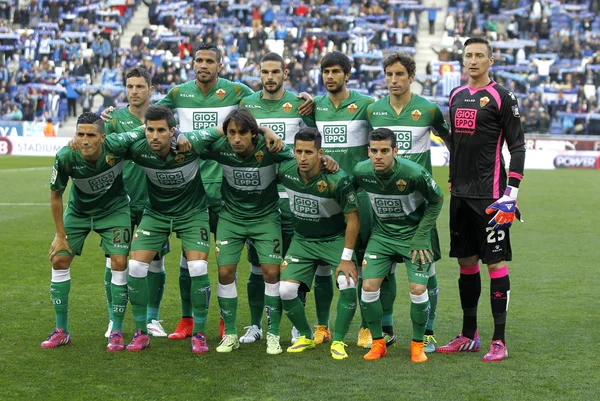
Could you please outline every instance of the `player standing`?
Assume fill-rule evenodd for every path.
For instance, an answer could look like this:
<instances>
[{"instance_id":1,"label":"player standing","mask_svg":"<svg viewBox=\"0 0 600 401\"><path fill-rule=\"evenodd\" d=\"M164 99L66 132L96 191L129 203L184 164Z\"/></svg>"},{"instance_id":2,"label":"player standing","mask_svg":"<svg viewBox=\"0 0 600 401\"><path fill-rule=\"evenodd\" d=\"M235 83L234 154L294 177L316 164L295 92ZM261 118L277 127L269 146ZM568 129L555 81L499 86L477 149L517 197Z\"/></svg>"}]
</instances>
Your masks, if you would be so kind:
<instances>
[{"instance_id":1,"label":"player standing","mask_svg":"<svg viewBox=\"0 0 600 401\"><path fill-rule=\"evenodd\" d=\"M430 130L440 136L448 135L448 127L439 106L416 94L411 92L410 87L415 78L416 64L414 60L408 53L392 53L383 60L383 66L386 82L390 93L368 107L368 118L372 128L387 128L393 131L396 135L398 155L419 164L432 174L432 167L430 151ZM431 249L433 253L433 262L429 271L430 276L427 285L430 307L424 340L426 353L435 351L434 326L438 295L438 282L435 270L435 262L441 259L441 253L437 231L434 225L431 234ZM381 293L381 301L383 308L383 332L389 336L393 336L392 320L396 286L394 271L387 278L391 292L387 291L384 283Z\"/></svg>"},{"instance_id":2,"label":"player standing","mask_svg":"<svg viewBox=\"0 0 600 401\"><path fill-rule=\"evenodd\" d=\"M132 137L120 135L106 137L102 120L95 113L84 113L78 117L76 129L75 142L81 151L76 151L67 146L62 148L56 155L50 184L51 192L51 209L56 228L56 235L50 248L50 259L52 263L51 297L56 315L56 330L41 344L41 348L52 348L69 344L71 340L68 328L68 299L71 285L70 266L75 255L81 255L85 239L92 229L101 236L101 246L106 254L110 256L112 269L110 291L111 291L113 324L107 349L111 352L123 350L122 328L127 302L127 256L131 239L129 205L122 177L123 159L128 144L133 142ZM73 182L67 208L63 215L63 195L70 177Z\"/></svg>"},{"instance_id":3,"label":"player standing","mask_svg":"<svg viewBox=\"0 0 600 401\"><path fill-rule=\"evenodd\" d=\"M459 290L463 312L463 331L446 346L440 347L435 352L450 353L465 351L479 351L480 343L477 327L477 309L481 288L479 259L487 265L490 278L491 309L494 321L494 333L489 351L482 360L486 362L502 361L508 354L505 342L505 326L510 294L510 283L506 261L512 260L509 230L515 216L519 217L516 201L520 183L523 177L525 154L524 132L520 120L518 104L515 95L489 78L489 68L493 65L492 48L484 38L470 38L465 43L463 54L463 64L469 75L468 84L454 89L450 95L451 135L442 137L450 150L450 170L451 192L450 215L450 257L457 257L460 267ZM506 141L511 156L508 177L506 171L501 149ZM489 213L494 215L490 221Z\"/></svg>"},{"instance_id":4,"label":"player standing","mask_svg":"<svg viewBox=\"0 0 600 401\"><path fill-rule=\"evenodd\" d=\"M149 72L145 68L135 67L127 71L125 84L128 106L112 111L111 119L105 123L105 134L129 132L142 125L145 113L149 106L153 88ZM147 329L149 334L156 337L166 337L167 335L159 320L159 312L164 290L166 276L164 266L164 254L168 249L168 241L165 247L149 265L148 280L148 310ZM139 225L148 197L146 182L146 176L142 168L129 160L123 160L123 177L129 199L132 232L134 227ZM107 266L105 274L105 286L109 310L111 310L110 286L111 278L110 259L107 257ZM109 337L112 325L112 317L106 336Z\"/></svg>"},{"instance_id":5,"label":"player standing","mask_svg":"<svg viewBox=\"0 0 600 401\"><path fill-rule=\"evenodd\" d=\"M238 301L235 279L237 267L244 244L249 240L254 244L264 281L263 302L266 306L269 325L267 336L267 354L281 354L279 329L282 311L279 293L279 277L282 254L282 233L278 205L279 197L277 191L277 164L294 158L289 148L273 154L267 150L265 139L259 133L258 124L248 109L242 108L231 112L222 126L226 136L211 145L211 150L202 157L219 162L223 170L224 178L222 185L223 204L220 212L216 238L217 262L219 269L218 300L226 331L216 352L230 352L239 347L236 326L237 305Z\"/></svg>"},{"instance_id":6,"label":"player standing","mask_svg":"<svg viewBox=\"0 0 600 401\"><path fill-rule=\"evenodd\" d=\"M361 162L354 168L353 175L356 187L362 187L368 195L374 212L375 222L373 232L369 240L363 263L363 284L361 300L361 307L373 337L373 343L370 351L364 356L364 360L376 360L387 354L386 342L383 338L382 325L383 308L380 299L380 287L385 277L389 275L393 263L405 262L410 289L411 307L410 313L413 329L413 335L410 348L411 360L415 362L426 362L428 358L425 354L423 341L430 307L427 285L432 264L431 233L443 205L443 197L440 189L429 172L421 166L398 156L397 134L386 128L378 128L370 134L369 160Z\"/></svg>"},{"instance_id":7,"label":"player standing","mask_svg":"<svg viewBox=\"0 0 600 401\"><path fill-rule=\"evenodd\" d=\"M287 71L283 58L276 53L272 52L265 55L261 60L260 65L261 81L263 86L262 90L244 98L240 103L240 107L248 110L256 119L258 124L270 128L284 140L285 144L293 146L295 134L303 127L315 127L314 118L310 115L301 115L300 109L304 103L304 99L299 99L297 95L285 89L283 84L287 77ZM256 252L251 242L248 243L248 259L251 265L251 270L247 285L247 292L251 315L251 320L246 332L240 339L240 343L252 343L262 338L262 317L264 306L265 283ZM281 257L285 256L293 235L292 217L288 198L284 188L280 183L278 187L280 200L282 238ZM315 299L323 298L328 299L333 292L330 268L328 274L328 285L321 285L319 277L315 287ZM297 339L298 335L294 327L292 331L292 344ZM317 293L325 291L324 297ZM327 306L331 303L329 299Z\"/></svg>"},{"instance_id":8,"label":"player standing","mask_svg":"<svg viewBox=\"0 0 600 401\"><path fill-rule=\"evenodd\" d=\"M348 89L347 82L350 76L352 65L350 59L343 53L335 51L324 55L320 66L323 81L328 94L315 97L315 109L314 114L317 127L322 135L322 149L339 163L341 169L349 174L357 163L363 161L368 158L368 135L370 130L367 118L367 107L374 102L373 98ZM358 262L362 263L362 255L366 246L372 225L372 213L366 193L358 192L358 199L359 213L361 222L356 251ZM330 307L333 297L333 289L326 298L316 301L318 326L315 335L316 344L329 341L331 337L328 327ZM332 288L331 271L330 267L316 270L315 285ZM366 346L372 338L366 329L366 322L362 319L358 342L358 346ZM358 288L360 292L361 286L359 277Z\"/></svg>"},{"instance_id":9,"label":"player standing","mask_svg":"<svg viewBox=\"0 0 600 401\"><path fill-rule=\"evenodd\" d=\"M333 267L337 265L335 272L340 293L337 308L337 315L331 350L331 354L334 359L347 359L344 340L356 309L356 293L357 271L353 261L354 248L359 229L357 198L350 177L341 170L335 174L326 174L321 172L320 160L323 154L320 132L313 128L304 128L295 135L294 153L296 160L282 163L279 169L279 177L288 194L293 217L294 233L290 247L284 259L281 276L280 291L284 312L302 335L286 351L295 353L314 348L316 343L312 338L312 331L308 323L303 305L297 293L300 287L310 289L317 264L321 262Z\"/></svg>"}]
</instances>

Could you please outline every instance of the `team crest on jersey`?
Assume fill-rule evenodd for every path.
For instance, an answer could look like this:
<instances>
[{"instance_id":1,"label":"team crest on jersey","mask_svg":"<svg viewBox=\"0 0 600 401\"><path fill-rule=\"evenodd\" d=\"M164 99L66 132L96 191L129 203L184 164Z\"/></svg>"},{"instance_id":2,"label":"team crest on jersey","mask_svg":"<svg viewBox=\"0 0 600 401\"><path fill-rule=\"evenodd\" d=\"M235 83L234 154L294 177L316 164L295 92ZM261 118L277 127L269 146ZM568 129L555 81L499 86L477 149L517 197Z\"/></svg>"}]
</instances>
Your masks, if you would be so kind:
<instances>
[{"instance_id":1,"label":"team crest on jersey","mask_svg":"<svg viewBox=\"0 0 600 401\"><path fill-rule=\"evenodd\" d=\"M114 156L112 155L107 155L106 158L106 163L110 165L110 166L114 166L115 162Z\"/></svg>"},{"instance_id":2,"label":"team crest on jersey","mask_svg":"<svg viewBox=\"0 0 600 401\"><path fill-rule=\"evenodd\" d=\"M335 184L333 183L328 184L330 185L330 190L333 192L335 189Z\"/></svg>"},{"instance_id":3,"label":"team crest on jersey","mask_svg":"<svg viewBox=\"0 0 600 401\"><path fill-rule=\"evenodd\" d=\"M180 163L184 161L185 160L185 156L183 154L179 154L175 157L175 161L178 163Z\"/></svg>"},{"instance_id":4,"label":"team crest on jersey","mask_svg":"<svg viewBox=\"0 0 600 401\"><path fill-rule=\"evenodd\" d=\"M348 110L350 114L354 114L357 110L358 108L356 104L354 103L353 103L348 106Z\"/></svg>"},{"instance_id":5,"label":"team crest on jersey","mask_svg":"<svg viewBox=\"0 0 600 401\"><path fill-rule=\"evenodd\" d=\"M259 164L260 163L261 163L263 159L264 155L263 151L258 151L255 155L255 157Z\"/></svg>"},{"instance_id":6,"label":"team crest on jersey","mask_svg":"<svg viewBox=\"0 0 600 401\"><path fill-rule=\"evenodd\" d=\"M422 114L419 110L415 109L411 114L414 121L417 122L420 118Z\"/></svg>"},{"instance_id":7,"label":"team crest on jersey","mask_svg":"<svg viewBox=\"0 0 600 401\"><path fill-rule=\"evenodd\" d=\"M481 108L482 108L488 104L490 100L486 95L485 97L481 98L480 99L479 103Z\"/></svg>"},{"instance_id":8,"label":"team crest on jersey","mask_svg":"<svg viewBox=\"0 0 600 401\"><path fill-rule=\"evenodd\" d=\"M326 185L325 181L322 180L317 183L317 187L320 193L324 192L327 188L327 183Z\"/></svg>"},{"instance_id":9,"label":"team crest on jersey","mask_svg":"<svg viewBox=\"0 0 600 401\"><path fill-rule=\"evenodd\" d=\"M50 183L53 184L55 184L57 177L57 171L55 167L53 167L52 172Z\"/></svg>"},{"instance_id":10,"label":"team crest on jersey","mask_svg":"<svg viewBox=\"0 0 600 401\"><path fill-rule=\"evenodd\" d=\"M289 113L293 108L292 104L288 102L286 102L283 106L284 111L287 113Z\"/></svg>"},{"instance_id":11,"label":"team crest on jersey","mask_svg":"<svg viewBox=\"0 0 600 401\"><path fill-rule=\"evenodd\" d=\"M221 100L223 100L226 94L226 91L221 88L216 91L216 93L217 97Z\"/></svg>"},{"instance_id":12,"label":"team crest on jersey","mask_svg":"<svg viewBox=\"0 0 600 401\"><path fill-rule=\"evenodd\" d=\"M400 179L401 180L396 181L396 185L397 187L400 191L404 191L406 188L407 184L404 180Z\"/></svg>"}]
</instances>

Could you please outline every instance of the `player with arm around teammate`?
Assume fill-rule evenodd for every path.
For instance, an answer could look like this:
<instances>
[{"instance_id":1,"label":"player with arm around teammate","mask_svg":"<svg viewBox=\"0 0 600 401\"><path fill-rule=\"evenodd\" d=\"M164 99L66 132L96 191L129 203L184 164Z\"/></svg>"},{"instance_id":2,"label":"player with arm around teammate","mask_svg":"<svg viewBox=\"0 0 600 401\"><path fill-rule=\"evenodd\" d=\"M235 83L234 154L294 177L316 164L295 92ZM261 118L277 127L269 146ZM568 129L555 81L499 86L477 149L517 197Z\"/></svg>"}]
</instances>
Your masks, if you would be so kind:
<instances>
[{"instance_id":1,"label":"player with arm around teammate","mask_svg":"<svg viewBox=\"0 0 600 401\"><path fill-rule=\"evenodd\" d=\"M312 332L307 320L303 304L297 295L300 287L310 290L316 267L319 263L337 267L334 274L337 279L340 296L338 301L334 335L330 350L334 359L347 359L344 340L356 310L356 284L358 277L354 261L354 248L359 228L357 198L350 177L342 170L335 174L326 174L321 172L319 162L323 152L321 148L321 135L315 128L304 128L297 133L294 139L294 161L285 162L280 165L278 175L288 194L293 217L294 233L290 247L282 265L280 292L284 312L299 331L301 335L295 343L286 350L295 353L315 348Z\"/></svg>"},{"instance_id":2,"label":"player with arm around teammate","mask_svg":"<svg viewBox=\"0 0 600 401\"><path fill-rule=\"evenodd\" d=\"M375 222L373 232L369 240L363 263L363 285L361 299L361 307L373 336L373 343L370 351L364 356L365 360L377 360L388 353L382 331L382 317L383 311L380 299L380 287L383 280L389 273L393 263L404 262L407 271L410 290L413 337L410 348L411 360L415 362L427 362L423 343L429 309L429 301L427 286L433 255L431 251L430 233L441 210L443 202L443 195L429 172L418 164L397 156L398 152L395 133L388 128L379 128L370 133L369 160L358 163L353 172L355 186L363 188L368 195L374 214Z\"/></svg>"},{"instance_id":3,"label":"player with arm around teammate","mask_svg":"<svg viewBox=\"0 0 600 401\"><path fill-rule=\"evenodd\" d=\"M41 344L41 348L52 348L69 344L71 340L68 325L68 301L71 283L70 266L75 255L81 255L84 242L90 231L96 231L101 237L101 246L111 260L112 271L111 286L113 325L107 350L111 352L123 350L122 326L127 304L127 256L131 239L129 207L122 175L123 161L128 145L135 141L135 137L123 134L106 137L102 120L95 113L84 113L78 117L75 139L80 150L76 151L67 145L56 154L50 185L51 191L51 209L56 228L56 235L50 249L50 259L52 264L51 296L56 316L56 330ZM63 196L70 177L73 183L67 208L63 216Z\"/></svg>"}]
</instances>

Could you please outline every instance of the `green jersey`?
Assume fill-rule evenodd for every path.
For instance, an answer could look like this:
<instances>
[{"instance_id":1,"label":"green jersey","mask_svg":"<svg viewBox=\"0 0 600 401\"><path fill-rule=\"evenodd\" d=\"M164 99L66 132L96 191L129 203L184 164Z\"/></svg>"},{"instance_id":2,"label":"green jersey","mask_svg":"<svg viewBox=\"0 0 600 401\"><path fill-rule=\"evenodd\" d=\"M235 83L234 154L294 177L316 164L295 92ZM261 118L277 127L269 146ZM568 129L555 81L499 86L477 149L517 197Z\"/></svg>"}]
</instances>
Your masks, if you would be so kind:
<instances>
[{"instance_id":1,"label":"green jersey","mask_svg":"<svg viewBox=\"0 0 600 401\"><path fill-rule=\"evenodd\" d=\"M222 137L213 129L207 129L184 133L195 151L177 154L169 153L165 161L155 154L152 150L146 139L138 141L132 145L127 155L146 172L149 198L149 209L164 215L175 216L183 216L200 212L206 209L206 198L201 176L198 172L199 168L199 154L208 146Z\"/></svg>"},{"instance_id":2,"label":"green jersey","mask_svg":"<svg viewBox=\"0 0 600 401\"><path fill-rule=\"evenodd\" d=\"M430 131L439 136L447 135L449 131L448 126L438 105L416 94L412 94L412 98L398 115L389 102L389 94L368 107L368 119L372 128L389 128L397 135L398 154L426 168L428 172L432 172L430 149Z\"/></svg>"},{"instance_id":3,"label":"green jersey","mask_svg":"<svg viewBox=\"0 0 600 401\"><path fill-rule=\"evenodd\" d=\"M295 93L286 90L281 100L271 100L263 99L263 91L261 90L245 98L240 102L240 106L249 110L261 126L266 126L270 128L283 139L285 144L293 147L295 134L302 128L309 127L316 127L313 115L303 116L299 113L298 108L305 103L305 99L298 99ZM278 189L281 197L287 197L284 186L279 185Z\"/></svg>"},{"instance_id":4,"label":"green jersey","mask_svg":"<svg viewBox=\"0 0 600 401\"><path fill-rule=\"evenodd\" d=\"M255 92L242 83L235 83L219 77L216 84L205 97L194 80L173 87L162 100L156 104L166 106L173 110L177 115L181 131L186 132L208 128L222 125L226 117L232 110L237 109L242 98ZM216 162L209 161L202 164L201 172L205 183L220 183L222 179L222 174Z\"/></svg>"},{"instance_id":5,"label":"green jersey","mask_svg":"<svg viewBox=\"0 0 600 401\"><path fill-rule=\"evenodd\" d=\"M363 161L356 166L353 172L355 186L363 188L368 194L375 218L373 233L405 243L409 243L412 249L430 249L430 232L441 209L442 192L430 173L423 167L411 161L397 157L392 171L384 175L375 172L370 160Z\"/></svg>"},{"instance_id":6,"label":"green jersey","mask_svg":"<svg viewBox=\"0 0 600 401\"><path fill-rule=\"evenodd\" d=\"M341 102L337 109L332 103L327 94L315 97L315 109L314 113L317 127L322 136L322 147L324 151L338 162L342 170L351 172L356 164L368 158L368 136L370 131L367 116L367 107L374 102L373 98L351 90L348 99Z\"/></svg>"},{"instance_id":7,"label":"green jersey","mask_svg":"<svg viewBox=\"0 0 600 401\"><path fill-rule=\"evenodd\" d=\"M263 91L259 91L245 98L240 102L239 106L243 108L247 108L252 114L260 125L269 127L284 140L285 144L293 146L295 134L302 128L309 127L316 127L313 116L303 116L299 113L298 108L305 103L305 99L298 99L294 93L286 90L281 100L268 100L263 98Z\"/></svg>"},{"instance_id":8,"label":"green jersey","mask_svg":"<svg viewBox=\"0 0 600 401\"><path fill-rule=\"evenodd\" d=\"M294 158L289 146L277 153L272 153L267 150L265 139L262 135L258 135L258 141L252 154L243 159L233 151L227 137L223 137L213 144L210 151L202 156L219 162L223 170L224 179L221 188L223 202L221 210L236 219L260 219L272 213L278 213L278 200L276 163L280 163Z\"/></svg>"},{"instance_id":9,"label":"green jersey","mask_svg":"<svg viewBox=\"0 0 600 401\"><path fill-rule=\"evenodd\" d=\"M72 150L68 145L59 150L55 158L50 184L50 189L54 191L65 190L70 176L73 183L67 206L79 214L95 216L102 216L110 213L123 206L127 207L128 201L122 176L124 158L130 145L144 136L137 133L109 135L102 144L102 152L100 158L93 164L88 163L82 156L80 152Z\"/></svg>"},{"instance_id":10,"label":"green jersey","mask_svg":"<svg viewBox=\"0 0 600 401\"><path fill-rule=\"evenodd\" d=\"M334 174L327 174L320 172L305 185L299 174L296 160L281 163L278 174L280 181L285 187L289 200L295 234L304 240L317 242L328 241L344 236L346 226L344 214L358 209L357 197L350 177L342 169Z\"/></svg>"},{"instance_id":11,"label":"green jersey","mask_svg":"<svg viewBox=\"0 0 600 401\"><path fill-rule=\"evenodd\" d=\"M130 160L124 160L123 169L123 178L127 192L130 198L130 206L136 208L143 209L148 199L148 195L146 183L145 174L141 167L140 167ZM134 129L143 125L142 121L136 116L131 113L127 106L117 110L111 114L112 119L105 123L105 134L108 135L116 133L121 133L133 131Z\"/></svg>"}]
</instances>

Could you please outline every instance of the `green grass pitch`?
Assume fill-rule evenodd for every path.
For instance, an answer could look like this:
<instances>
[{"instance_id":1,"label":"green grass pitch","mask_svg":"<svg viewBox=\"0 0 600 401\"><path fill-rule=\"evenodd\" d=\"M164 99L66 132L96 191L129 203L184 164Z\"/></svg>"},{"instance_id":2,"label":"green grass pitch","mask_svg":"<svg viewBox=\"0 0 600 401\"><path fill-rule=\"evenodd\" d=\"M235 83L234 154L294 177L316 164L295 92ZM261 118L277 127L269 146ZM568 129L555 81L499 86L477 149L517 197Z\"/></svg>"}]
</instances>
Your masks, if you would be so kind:
<instances>
[{"instance_id":1,"label":"green grass pitch","mask_svg":"<svg viewBox=\"0 0 600 401\"><path fill-rule=\"evenodd\" d=\"M218 343L218 308L215 293L211 302L207 337L212 351L205 355L192 355L190 341L151 340L151 348L141 353L106 353L104 336L107 314L103 286L104 259L96 233L89 236L83 254L72 264L72 287L70 297L70 329L74 344L59 349L43 350L38 346L54 328L54 315L49 296L50 266L47 253L55 231L49 208L49 181L52 158L0 157L0 253L2 306L0 310L0 400L115 400L119 399L284 400L489 400L594 400L600 398L600 335L598 290L600 178L597 171L568 170L526 171L519 202L526 223L516 223L511 233L514 259L509 265L512 288L507 327L507 344L511 356L501 363L487 364L480 361L490 342L493 327L489 303L489 280L484 273L479 317L482 352L452 355L432 354L426 364L411 364L408 352L411 333L408 286L400 269L394 323L399 341L381 361L369 362L361 360L365 351L355 346L359 319L358 311L347 339L349 358L343 361L332 360L327 344L301 354L266 355L266 342L244 345L231 354L218 354L214 350ZM457 262L446 257L437 264L440 292L435 331L439 346L451 340L461 329L461 313L457 287ZM180 317L177 273L179 254L175 250L166 259L167 283L161 314L166 331L172 332ZM239 266L239 333L249 319L245 284L250 266L244 260ZM448 196L438 223L444 256L448 254ZM284 316L282 326L282 345L289 345L290 323ZM435 175L442 188L446 188L447 168L435 168ZM132 339L132 318L129 310L125 322L125 341ZM208 260L213 287L216 282L216 267L213 252ZM309 320L314 321L314 301L309 293ZM179 239L172 238L171 249L180 249Z\"/></svg>"}]
</instances>

